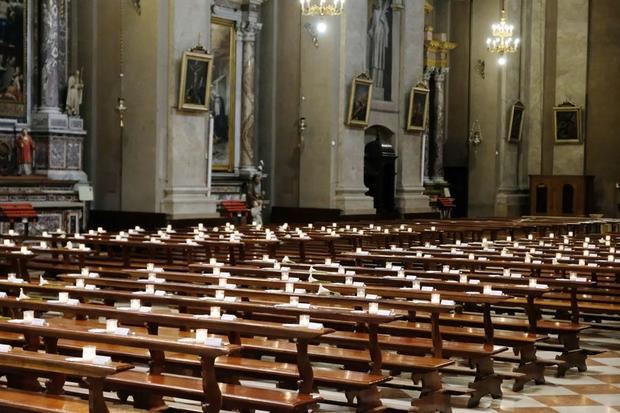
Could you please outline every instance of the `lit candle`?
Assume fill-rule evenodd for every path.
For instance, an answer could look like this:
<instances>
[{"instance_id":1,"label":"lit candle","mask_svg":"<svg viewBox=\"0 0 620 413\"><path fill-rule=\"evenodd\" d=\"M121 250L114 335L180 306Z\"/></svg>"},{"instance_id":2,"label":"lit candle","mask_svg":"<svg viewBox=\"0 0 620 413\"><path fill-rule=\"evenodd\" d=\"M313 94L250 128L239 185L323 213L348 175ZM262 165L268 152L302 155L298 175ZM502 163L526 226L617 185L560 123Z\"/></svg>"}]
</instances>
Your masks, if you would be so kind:
<instances>
[{"instance_id":1,"label":"lit candle","mask_svg":"<svg viewBox=\"0 0 620 413\"><path fill-rule=\"evenodd\" d=\"M96 357L96 346L88 345L83 347L82 355L82 359L86 361L93 361Z\"/></svg>"},{"instance_id":2,"label":"lit candle","mask_svg":"<svg viewBox=\"0 0 620 413\"><path fill-rule=\"evenodd\" d=\"M31 323L34 319L34 311L32 310L26 310L22 312L22 317L25 323Z\"/></svg>"},{"instance_id":3,"label":"lit candle","mask_svg":"<svg viewBox=\"0 0 620 413\"><path fill-rule=\"evenodd\" d=\"M208 330L206 329L196 329L195 334L195 339L196 343L204 344L206 342L208 335Z\"/></svg>"},{"instance_id":4,"label":"lit candle","mask_svg":"<svg viewBox=\"0 0 620 413\"><path fill-rule=\"evenodd\" d=\"M106 331L110 333L111 333L115 332L118 328L118 320L114 319L107 319L106 322Z\"/></svg>"},{"instance_id":5,"label":"lit candle","mask_svg":"<svg viewBox=\"0 0 620 413\"><path fill-rule=\"evenodd\" d=\"M378 307L378 303L376 302L370 302L368 306L368 313L371 314L375 314L377 313L379 308Z\"/></svg>"}]
</instances>

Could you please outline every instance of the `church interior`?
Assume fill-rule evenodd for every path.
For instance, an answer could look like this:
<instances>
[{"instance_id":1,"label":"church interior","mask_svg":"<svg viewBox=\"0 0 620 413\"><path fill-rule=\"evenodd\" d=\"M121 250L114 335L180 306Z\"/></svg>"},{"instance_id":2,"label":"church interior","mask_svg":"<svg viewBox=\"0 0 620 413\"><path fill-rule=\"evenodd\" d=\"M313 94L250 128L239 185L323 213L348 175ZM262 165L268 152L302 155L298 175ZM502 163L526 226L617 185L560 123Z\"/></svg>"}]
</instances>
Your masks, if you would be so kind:
<instances>
[{"instance_id":1,"label":"church interior","mask_svg":"<svg viewBox=\"0 0 620 413\"><path fill-rule=\"evenodd\" d=\"M620 4L619 0L0 0L0 413L258 412L427 413L620 413L620 144L615 133L620 125Z\"/></svg>"}]
</instances>

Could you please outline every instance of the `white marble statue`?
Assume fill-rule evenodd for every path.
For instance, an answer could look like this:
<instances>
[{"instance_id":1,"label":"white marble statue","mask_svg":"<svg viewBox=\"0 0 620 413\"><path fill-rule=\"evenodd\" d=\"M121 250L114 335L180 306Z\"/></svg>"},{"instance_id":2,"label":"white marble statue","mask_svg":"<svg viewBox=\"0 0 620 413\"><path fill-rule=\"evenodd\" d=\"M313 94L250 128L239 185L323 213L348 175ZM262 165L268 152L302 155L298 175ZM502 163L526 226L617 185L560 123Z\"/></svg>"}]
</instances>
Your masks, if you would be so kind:
<instances>
[{"instance_id":1,"label":"white marble statue","mask_svg":"<svg viewBox=\"0 0 620 413\"><path fill-rule=\"evenodd\" d=\"M369 70L375 86L378 88L384 88L384 74L386 55L386 50L389 44L390 27L387 16L387 12L390 2L389 0L377 0L377 4L373 5L372 16L370 21L368 33L369 39Z\"/></svg>"},{"instance_id":2,"label":"white marble statue","mask_svg":"<svg viewBox=\"0 0 620 413\"><path fill-rule=\"evenodd\" d=\"M76 70L68 79L68 87L66 105L66 113L70 116L80 116L80 106L82 102L83 92L84 85L82 80L80 70Z\"/></svg>"}]
</instances>

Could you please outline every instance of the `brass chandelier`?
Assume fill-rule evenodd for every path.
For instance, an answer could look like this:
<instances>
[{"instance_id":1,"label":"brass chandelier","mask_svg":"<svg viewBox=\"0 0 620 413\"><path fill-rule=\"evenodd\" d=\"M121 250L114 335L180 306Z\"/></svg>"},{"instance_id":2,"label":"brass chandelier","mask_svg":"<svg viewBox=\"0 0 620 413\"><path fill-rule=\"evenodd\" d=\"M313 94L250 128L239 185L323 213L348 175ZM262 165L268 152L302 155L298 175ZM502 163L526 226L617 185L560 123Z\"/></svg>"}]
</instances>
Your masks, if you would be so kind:
<instances>
[{"instance_id":1,"label":"brass chandelier","mask_svg":"<svg viewBox=\"0 0 620 413\"><path fill-rule=\"evenodd\" d=\"M507 59L506 55L508 54L517 52L519 48L520 42L519 38L513 38L514 26L511 24L507 23L507 20L504 1L502 0L502 4L500 18L500 22L492 25L492 37L487 39L487 48L491 53L499 55L498 62L501 66L506 63Z\"/></svg>"},{"instance_id":2,"label":"brass chandelier","mask_svg":"<svg viewBox=\"0 0 620 413\"><path fill-rule=\"evenodd\" d=\"M300 0L302 15L311 16L337 16L342 14L344 7L345 0Z\"/></svg>"}]
</instances>

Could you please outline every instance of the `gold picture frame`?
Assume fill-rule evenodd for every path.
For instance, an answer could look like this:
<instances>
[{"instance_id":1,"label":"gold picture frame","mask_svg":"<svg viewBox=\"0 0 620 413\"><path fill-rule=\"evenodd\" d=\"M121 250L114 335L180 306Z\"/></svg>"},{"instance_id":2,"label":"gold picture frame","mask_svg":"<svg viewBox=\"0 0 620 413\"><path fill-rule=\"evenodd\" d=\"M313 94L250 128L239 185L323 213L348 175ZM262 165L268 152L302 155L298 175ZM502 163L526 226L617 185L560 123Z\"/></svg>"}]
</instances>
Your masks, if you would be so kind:
<instances>
[{"instance_id":1,"label":"gold picture frame","mask_svg":"<svg viewBox=\"0 0 620 413\"><path fill-rule=\"evenodd\" d=\"M420 83L411 89L409 100L406 127L407 132L419 131L423 131L427 128L429 105L429 101L430 91L424 84Z\"/></svg>"},{"instance_id":2,"label":"gold picture frame","mask_svg":"<svg viewBox=\"0 0 620 413\"><path fill-rule=\"evenodd\" d=\"M523 103L518 101L512 105L511 110L509 123L508 128L507 141L513 143L517 143L521 141L524 118L525 107Z\"/></svg>"},{"instance_id":3,"label":"gold picture frame","mask_svg":"<svg viewBox=\"0 0 620 413\"><path fill-rule=\"evenodd\" d=\"M354 78L351 87L347 119L347 126L364 127L368 126L371 107L373 84L372 80L365 74L361 74Z\"/></svg>"},{"instance_id":4,"label":"gold picture frame","mask_svg":"<svg viewBox=\"0 0 620 413\"><path fill-rule=\"evenodd\" d=\"M582 142L582 108L569 102L565 102L562 104L553 108L554 122L554 139L556 144L578 144Z\"/></svg>"},{"instance_id":5,"label":"gold picture frame","mask_svg":"<svg viewBox=\"0 0 620 413\"><path fill-rule=\"evenodd\" d=\"M236 140L235 141L236 124L237 58L237 50L236 46L237 40L237 33L235 21L225 19L218 17L211 17L211 53L214 57L211 90L212 110L214 117L213 167L213 171L233 172L234 168Z\"/></svg>"},{"instance_id":6,"label":"gold picture frame","mask_svg":"<svg viewBox=\"0 0 620 413\"><path fill-rule=\"evenodd\" d=\"M185 111L209 111L210 95L213 57L201 48L197 48L183 53L181 68L181 76L179 90L178 109Z\"/></svg>"}]
</instances>

